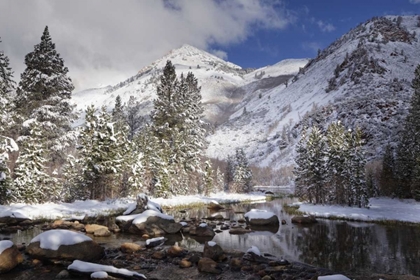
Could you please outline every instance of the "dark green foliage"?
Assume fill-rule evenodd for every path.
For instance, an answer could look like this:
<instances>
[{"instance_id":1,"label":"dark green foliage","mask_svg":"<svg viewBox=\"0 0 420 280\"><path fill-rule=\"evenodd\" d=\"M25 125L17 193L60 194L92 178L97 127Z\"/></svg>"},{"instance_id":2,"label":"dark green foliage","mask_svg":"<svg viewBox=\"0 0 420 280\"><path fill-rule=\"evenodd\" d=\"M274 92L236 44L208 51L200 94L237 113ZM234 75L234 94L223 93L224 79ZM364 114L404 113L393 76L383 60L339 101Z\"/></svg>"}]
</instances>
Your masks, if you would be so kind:
<instances>
[{"instance_id":1,"label":"dark green foliage","mask_svg":"<svg viewBox=\"0 0 420 280\"><path fill-rule=\"evenodd\" d=\"M395 163L392 146L388 144L385 148L384 156L383 159L382 164L382 168L380 180L381 190L381 194L385 196L392 196L396 194L397 188L396 182L395 179Z\"/></svg>"},{"instance_id":2,"label":"dark green foliage","mask_svg":"<svg viewBox=\"0 0 420 280\"><path fill-rule=\"evenodd\" d=\"M398 144L396 162L396 175L398 183L395 192L398 197L403 198L413 198L419 192L420 188L420 169L419 165L420 155L420 64L415 71L415 76L412 82L412 87L414 90L410 105L409 112L406 119L402 133L400 142Z\"/></svg>"},{"instance_id":3,"label":"dark green foliage","mask_svg":"<svg viewBox=\"0 0 420 280\"><path fill-rule=\"evenodd\" d=\"M308 137L306 137L306 131L303 132L300 140L296 148L297 155L295 160L296 166L294 171L295 177L295 193L298 197L311 203L334 204L338 204L352 206L366 207L368 202L368 192L366 187L365 168L366 163L363 151L362 133L360 129L356 129L353 133L345 131L344 126L337 122L330 125L324 134L317 127L313 127Z\"/></svg>"},{"instance_id":4,"label":"dark green foliage","mask_svg":"<svg viewBox=\"0 0 420 280\"><path fill-rule=\"evenodd\" d=\"M45 27L40 43L34 46L34 51L25 56L26 69L21 75L21 80L17 92L17 96L15 101L16 107L22 115L28 117L32 114L34 109L41 107L43 105L55 105L63 99L70 99L74 87L69 77L67 77L68 69L64 66L64 62L55 48L55 44L53 43L47 27ZM65 111L68 114L71 108Z\"/></svg>"}]
</instances>

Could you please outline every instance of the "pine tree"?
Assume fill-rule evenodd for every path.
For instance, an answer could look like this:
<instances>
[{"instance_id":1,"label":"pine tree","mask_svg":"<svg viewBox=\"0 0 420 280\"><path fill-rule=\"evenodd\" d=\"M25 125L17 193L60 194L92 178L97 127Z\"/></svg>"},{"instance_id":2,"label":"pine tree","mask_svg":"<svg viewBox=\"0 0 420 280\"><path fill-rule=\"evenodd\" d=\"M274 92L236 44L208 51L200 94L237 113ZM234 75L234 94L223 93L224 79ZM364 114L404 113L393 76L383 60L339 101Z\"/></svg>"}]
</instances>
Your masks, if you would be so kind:
<instances>
[{"instance_id":1,"label":"pine tree","mask_svg":"<svg viewBox=\"0 0 420 280\"><path fill-rule=\"evenodd\" d=\"M17 111L23 116L23 120L36 119L39 124L44 136L45 146L50 152L50 165L53 170L56 166L56 161L59 165L65 161L64 151L75 140L75 136L71 131L71 124L75 117L73 113L73 106L70 102L71 94L74 88L71 79L67 76L68 70L64 65L64 61L57 52L53 43L47 27L45 27L40 43L34 46L34 51L25 56L25 60L26 68L21 75L21 80L17 89L16 97L14 101ZM23 131L22 134L28 133Z\"/></svg>"},{"instance_id":2,"label":"pine tree","mask_svg":"<svg viewBox=\"0 0 420 280\"><path fill-rule=\"evenodd\" d=\"M395 163L394 159L393 150L390 144L388 144L385 148L385 150L382 163L382 168L380 180L381 188L381 194L387 196L391 196L395 195L396 188L395 181Z\"/></svg>"},{"instance_id":3,"label":"pine tree","mask_svg":"<svg viewBox=\"0 0 420 280\"><path fill-rule=\"evenodd\" d=\"M308 172L309 168L308 153L306 145L307 141L306 129L303 129L300 140L296 146L296 153L295 162L296 164L293 172L295 177L294 184L295 182L295 194L298 198L302 200L306 200L312 203L313 199L312 192L308 191L309 181L309 174Z\"/></svg>"},{"instance_id":4,"label":"pine tree","mask_svg":"<svg viewBox=\"0 0 420 280\"><path fill-rule=\"evenodd\" d=\"M126 166L127 161L127 156L129 149L126 135L121 131L116 131L109 115L104 107L97 116L95 106L89 106L86 111L86 122L80 134L81 149L80 150L82 169L85 187L90 194L90 199L104 199L107 197L113 197L118 194L121 181L121 175Z\"/></svg>"},{"instance_id":5,"label":"pine tree","mask_svg":"<svg viewBox=\"0 0 420 280\"><path fill-rule=\"evenodd\" d=\"M44 164L46 161L45 157L46 151L40 140L43 138L41 129L36 121L25 123L29 130L29 134L25 136L20 136L18 142L20 145L20 153L15 165L14 176L14 185L10 194L12 202L33 203L43 203L49 201L57 201L61 200L60 193L61 193L60 184L58 184L57 179L50 177L46 172Z\"/></svg>"},{"instance_id":6,"label":"pine tree","mask_svg":"<svg viewBox=\"0 0 420 280\"><path fill-rule=\"evenodd\" d=\"M352 134L351 145L350 144L351 149L349 169L349 175L351 188L351 199L348 199L349 205L350 206L366 207L368 204L368 197L369 199L366 183L366 179L365 170L366 160L364 155L363 146L362 132L360 128L356 128L355 132Z\"/></svg>"},{"instance_id":7,"label":"pine tree","mask_svg":"<svg viewBox=\"0 0 420 280\"><path fill-rule=\"evenodd\" d=\"M420 191L420 184L416 183L420 180L420 174L418 165L420 157L420 65L418 65L415 71L415 76L412 82L412 87L414 91L410 104L409 111L405 123L400 142L397 148L396 169L398 183L396 193L399 198L409 198L414 196L412 195Z\"/></svg>"},{"instance_id":8,"label":"pine tree","mask_svg":"<svg viewBox=\"0 0 420 280\"><path fill-rule=\"evenodd\" d=\"M10 92L12 92L15 88L15 82L13 79L13 72L10 66L9 59L4 53L3 51L0 51L0 98L2 97L7 99L11 99L9 97ZM0 42L1 44L1 39Z\"/></svg>"},{"instance_id":9,"label":"pine tree","mask_svg":"<svg viewBox=\"0 0 420 280\"><path fill-rule=\"evenodd\" d=\"M251 186L252 178L252 172L250 168L249 164L244 151L242 148L240 148L236 150L236 156L235 154L236 161L234 174L233 181L233 189L237 192L250 192L252 189L252 184Z\"/></svg>"},{"instance_id":10,"label":"pine tree","mask_svg":"<svg viewBox=\"0 0 420 280\"><path fill-rule=\"evenodd\" d=\"M208 159L205 163L204 174L204 195L209 196L210 194L210 193L214 192L213 175L213 169L210 161Z\"/></svg>"},{"instance_id":11,"label":"pine tree","mask_svg":"<svg viewBox=\"0 0 420 280\"><path fill-rule=\"evenodd\" d=\"M326 181L329 191L329 200L334 203L341 204L345 204L347 201L346 197L347 190L349 187L349 178L346 173L347 171L346 161L348 157L349 144L346 140L346 134L344 126L339 122L334 122L329 125L326 134L327 147L326 152L327 161L326 165L328 165Z\"/></svg>"},{"instance_id":12,"label":"pine tree","mask_svg":"<svg viewBox=\"0 0 420 280\"><path fill-rule=\"evenodd\" d=\"M216 170L214 181L216 185L216 190L217 192L221 192L224 191L224 176L220 170L219 166Z\"/></svg>"},{"instance_id":13,"label":"pine tree","mask_svg":"<svg viewBox=\"0 0 420 280\"><path fill-rule=\"evenodd\" d=\"M310 193L310 197L314 198L314 203L325 203L327 199L327 191L325 188L325 140L319 128L313 127L308 137L307 148L308 156L307 161L308 159L308 171L308 192Z\"/></svg>"},{"instance_id":14,"label":"pine tree","mask_svg":"<svg viewBox=\"0 0 420 280\"><path fill-rule=\"evenodd\" d=\"M182 74L179 80L176 76L175 68L169 60L164 68L157 90L157 98L154 102L154 109L151 115L152 122L151 129L153 134L157 139L158 146L161 150L160 157L167 167L165 173L161 170L154 173L164 175L165 179L171 186L171 192L177 194L183 194L192 190L192 184L199 185L196 181L201 170L200 155L203 150L205 145L204 138L204 131L201 120L203 111L201 99L200 89L195 78L192 73L188 73L186 79ZM156 185L161 188L166 189L163 185Z\"/></svg>"},{"instance_id":15,"label":"pine tree","mask_svg":"<svg viewBox=\"0 0 420 280\"><path fill-rule=\"evenodd\" d=\"M236 167L236 165L235 158L231 155L230 155L227 157L227 161L225 173L225 182L226 188L232 191L232 189L231 189L234 179L234 175Z\"/></svg>"},{"instance_id":16,"label":"pine tree","mask_svg":"<svg viewBox=\"0 0 420 280\"><path fill-rule=\"evenodd\" d=\"M55 49L55 45L52 40L48 30L48 26L46 26L42 35L40 44L34 45L34 51L25 56L26 69L22 74L17 93L16 106L25 116L29 117L34 109L44 105L49 98L53 97L59 97L59 99L70 99L74 87L69 77L67 77L68 69L64 66L64 62Z\"/></svg>"},{"instance_id":17,"label":"pine tree","mask_svg":"<svg viewBox=\"0 0 420 280\"><path fill-rule=\"evenodd\" d=\"M128 136L131 141L139 130L144 122L144 118L143 117L139 115L141 106L140 107L140 102L136 101L134 97L135 96L130 96L127 107L126 120L127 124L129 128Z\"/></svg>"}]
</instances>

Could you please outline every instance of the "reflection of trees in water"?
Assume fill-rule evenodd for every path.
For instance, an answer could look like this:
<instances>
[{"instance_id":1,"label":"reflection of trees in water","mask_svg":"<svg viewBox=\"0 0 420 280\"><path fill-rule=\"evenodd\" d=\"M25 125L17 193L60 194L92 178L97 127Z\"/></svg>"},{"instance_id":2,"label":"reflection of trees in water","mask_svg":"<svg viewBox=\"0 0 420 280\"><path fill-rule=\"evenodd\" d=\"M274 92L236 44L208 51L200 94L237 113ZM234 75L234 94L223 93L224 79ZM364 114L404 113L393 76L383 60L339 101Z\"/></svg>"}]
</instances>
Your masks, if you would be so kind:
<instances>
[{"instance_id":1,"label":"reflection of trees in water","mask_svg":"<svg viewBox=\"0 0 420 280\"><path fill-rule=\"evenodd\" d=\"M358 271L369 270L372 264L369 251L372 246L378 245L378 241L372 231L373 227L354 227L350 226L346 223L327 223L321 222L312 226L298 229L295 244L299 252L298 258L303 262L340 271Z\"/></svg>"},{"instance_id":2,"label":"reflection of trees in water","mask_svg":"<svg viewBox=\"0 0 420 280\"><path fill-rule=\"evenodd\" d=\"M386 235L388 242L388 252L387 253L391 259L389 262L391 272L396 273L393 271L403 274L411 274L415 275L420 276L420 228L412 226L395 226L386 228Z\"/></svg>"}]
</instances>

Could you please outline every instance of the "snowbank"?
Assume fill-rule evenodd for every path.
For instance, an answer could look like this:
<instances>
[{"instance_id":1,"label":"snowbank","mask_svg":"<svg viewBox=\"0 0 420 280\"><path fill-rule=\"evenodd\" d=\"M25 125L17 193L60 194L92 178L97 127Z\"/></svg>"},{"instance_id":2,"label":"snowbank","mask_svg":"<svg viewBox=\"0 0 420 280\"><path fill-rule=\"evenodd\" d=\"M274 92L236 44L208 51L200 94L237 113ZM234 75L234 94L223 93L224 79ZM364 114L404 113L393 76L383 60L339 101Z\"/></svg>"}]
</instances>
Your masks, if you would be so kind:
<instances>
[{"instance_id":1,"label":"snowbank","mask_svg":"<svg viewBox=\"0 0 420 280\"><path fill-rule=\"evenodd\" d=\"M315 205L303 203L295 203L300 206L299 211L318 217L326 218L335 217L352 220L363 221L380 221L384 220L393 221L399 221L415 223L420 223L420 203L412 199L406 199L404 200L388 198L371 198L369 201L369 208L364 208L329 205Z\"/></svg>"}]
</instances>

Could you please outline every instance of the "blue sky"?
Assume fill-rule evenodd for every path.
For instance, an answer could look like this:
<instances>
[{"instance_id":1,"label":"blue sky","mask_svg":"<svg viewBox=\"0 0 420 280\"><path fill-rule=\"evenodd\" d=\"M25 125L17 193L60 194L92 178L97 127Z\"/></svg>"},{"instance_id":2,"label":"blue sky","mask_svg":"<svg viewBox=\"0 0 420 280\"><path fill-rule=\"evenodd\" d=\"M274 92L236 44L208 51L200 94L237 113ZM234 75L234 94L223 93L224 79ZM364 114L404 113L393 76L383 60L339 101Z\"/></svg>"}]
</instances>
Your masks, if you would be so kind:
<instances>
[{"instance_id":1,"label":"blue sky","mask_svg":"<svg viewBox=\"0 0 420 280\"><path fill-rule=\"evenodd\" d=\"M374 16L420 14L420 0L123 0L73 0L69 1L43 0L32 1L20 0L0 0L0 36L2 40L0 48L9 57L17 81L25 68L24 61L25 55L33 50L33 46L38 43L46 24L58 51L64 59L77 90L93 87L115 84L136 74L139 70L160 58L172 49L188 44L207 51L241 66L256 68L276 63L283 59L292 58L310 58L315 56L318 49L323 49L352 28Z\"/></svg>"},{"instance_id":2,"label":"blue sky","mask_svg":"<svg viewBox=\"0 0 420 280\"><path fill-rule=\"evenodd\" d=\"M289 24L283 29L257 29L242 43L220 48L227 52L228 60L243 67L259 67L277 62L283 59L292 58L314 57L318 49L322 49L328 46L338 38L359 24L375 16L392 15L407 15L420 14L420 1L398 0L285 0L278 9L288 11L292 17Z\"/></svg>"}]
</instances>

